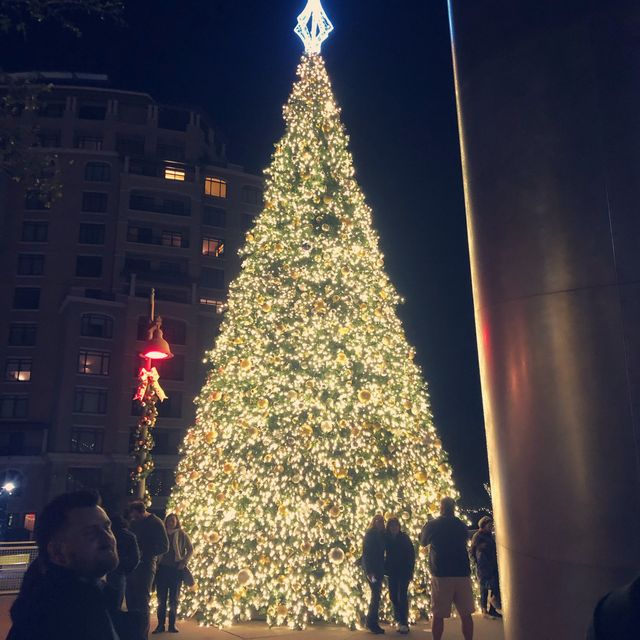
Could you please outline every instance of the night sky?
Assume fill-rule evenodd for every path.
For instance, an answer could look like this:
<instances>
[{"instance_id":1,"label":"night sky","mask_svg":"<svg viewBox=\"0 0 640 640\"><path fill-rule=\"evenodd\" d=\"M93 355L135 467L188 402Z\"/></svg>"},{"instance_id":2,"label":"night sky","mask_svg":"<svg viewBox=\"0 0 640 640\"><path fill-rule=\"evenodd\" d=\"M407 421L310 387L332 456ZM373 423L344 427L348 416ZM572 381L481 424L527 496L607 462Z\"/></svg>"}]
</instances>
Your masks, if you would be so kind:
<instances>
[{"instance_id":1,"label":"night sky","mask_svg":"<svg viewBox=\"0 0 640 640\"><path fill-rule=\"evenodd\" d=\"M373 210L389 274L406 302L399 310L410 342L415 346L429 386L435 419L467 506L487 502L483 484L488 479L471 291L446 0L322 0L335 30L322 49L351 142L359 182ZM227 141L229 160L257 172L268 165L272 148L283 132L282 107L289 94L303 45L293 33L296 17L305 6L304 0L126 0L125 25L82 20L82 39L51 25L32 25L26 36L2 36L0 58L4 71L39 70L83 71L109 74L113 87L151 93L159 102L202 108Z\"/></svg>"}]
</instances>

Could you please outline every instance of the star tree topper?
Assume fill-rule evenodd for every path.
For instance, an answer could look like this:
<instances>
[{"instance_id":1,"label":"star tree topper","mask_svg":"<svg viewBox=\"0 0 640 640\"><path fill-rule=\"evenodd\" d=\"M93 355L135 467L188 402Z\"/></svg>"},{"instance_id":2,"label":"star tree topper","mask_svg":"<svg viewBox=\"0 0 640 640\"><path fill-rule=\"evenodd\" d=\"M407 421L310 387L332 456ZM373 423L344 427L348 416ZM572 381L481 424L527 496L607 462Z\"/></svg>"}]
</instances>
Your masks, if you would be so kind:
<instances>
[{"instance_id":1,"label":"star tree topper","mask_svg":"<svg viewBox=\"0 0 640 640\"><path fill-rule=\"evenodd\" d=\"M331 32L334 28L323 8L321 4L321 0L308 0L307 6L297 19L298 23L294 30L296 34L300 37L305 46L305 51L309 54L320 54L322 43L326 40Z\"/></svg>"}]
</instances>

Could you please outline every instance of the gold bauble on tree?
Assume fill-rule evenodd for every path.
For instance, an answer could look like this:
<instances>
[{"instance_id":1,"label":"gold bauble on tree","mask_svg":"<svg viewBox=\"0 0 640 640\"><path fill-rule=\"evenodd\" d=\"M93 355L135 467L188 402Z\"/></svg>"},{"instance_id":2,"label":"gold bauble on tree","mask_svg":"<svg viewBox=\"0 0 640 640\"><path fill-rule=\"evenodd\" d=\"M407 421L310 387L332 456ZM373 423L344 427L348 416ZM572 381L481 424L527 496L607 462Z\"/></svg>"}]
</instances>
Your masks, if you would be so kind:
<instances>
[{"instance_id":1,"label":"gold bauble on tree","mask_svg":"<svg viewBox=\"0 0 640 640\"><path fill-rule=\"evenodd\" d=\"M331 563L337 565L342 564L345 558L345 554L343 550L339 547L335 547L330 550L329 555L329 559Z\"/></svg>"},{"instance_id":2,"label":"gold bauble on tree","mask_svg":"<svg viewBox=\"0 0 640 640\"><path fill-rule=\"evenodd\" d=\"M248 568L243 568L238 572L237 576L237 580L240 585L247 585L252 583L254 578L252 571Z\"/></svg>"}]
</instances>

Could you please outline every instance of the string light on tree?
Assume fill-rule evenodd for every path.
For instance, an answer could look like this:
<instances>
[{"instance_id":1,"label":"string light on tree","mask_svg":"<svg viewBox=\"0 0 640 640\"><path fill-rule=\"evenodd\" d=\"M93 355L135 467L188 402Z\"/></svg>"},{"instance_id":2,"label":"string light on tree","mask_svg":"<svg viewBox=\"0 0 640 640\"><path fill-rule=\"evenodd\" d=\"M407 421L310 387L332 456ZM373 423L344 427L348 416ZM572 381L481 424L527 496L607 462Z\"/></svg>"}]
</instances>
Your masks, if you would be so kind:
<instances>
[{"instance_id":1,"label":"string light on tree","mask_svg":"<svg viewBox=\"0 0 640 640\"><path fill-rule=\"evenodd\" d=\"M215 347L205 355L210 371L197 401L196 422L186 435L169 508L178 513L195 546L191 566L197 586L183 597L183 613L197 616L203 624L223 626L264 613L269 624L302 627L319 619L356 627L367 608L368 591L357 563L365 529L375 513L402 514L403 525L415 541L428 514L437 512L439 499L445 495L457 497L446 455L437 438L425 385L395 310L401 300L387 276L369 208L355 178L351 154L319 47L328 33L320 2L311 0L297 25L311 23L292 93L284 111L286 129L267 170L264 208L246 237L241 273L230 287L227 309ZM417 568L411 616L428 609L428 577L424 561Z\"/></svg>"}]
</instances>

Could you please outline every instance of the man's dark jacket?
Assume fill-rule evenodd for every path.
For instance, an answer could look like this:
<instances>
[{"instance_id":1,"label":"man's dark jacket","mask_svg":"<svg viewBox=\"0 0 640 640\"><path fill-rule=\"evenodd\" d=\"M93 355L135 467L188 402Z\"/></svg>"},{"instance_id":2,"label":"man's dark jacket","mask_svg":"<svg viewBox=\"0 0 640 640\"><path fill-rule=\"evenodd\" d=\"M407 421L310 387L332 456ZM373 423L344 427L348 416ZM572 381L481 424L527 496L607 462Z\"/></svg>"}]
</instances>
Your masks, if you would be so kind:
<instances>
[{"instance_id":1,"label":"man's dark jacket","mask_svg":"<svg viewBox=\"0 0 640 640\"><path fill-rule=\"evenodd\" d=\"M142 640L139 632L140 624L136 614L115 611L115 592L103 583L92 583L80 580L71 572L63 568L36 560L27 571L18 597L11 608L12 627L6 640Z\"/></svg>"},{"instance_id":2,"label":"man's dark jacket","mask_svg":"<svg viewBox=\"0 0 640 640\"><path fill-rule=\"evenodd\" d=\"M385 574L391 577L395 577L406 580L411 580L413 576L415 561L415 550L410 538L405 532L401 531L394 536L386 534L386 547Z\"/></svg>"},{"instance_id":3,"label":"man's dark jacket","mask_svg":"<svg viewBox=\"0 0 640 640\"><path fill-rule=\"evenodd\" d=\"M385 536L384 532L374 528L369 528L365 535L363 545L362 566L367 576L374 575L379 581L384 575Z\"/></svg>"}]
</instances>

